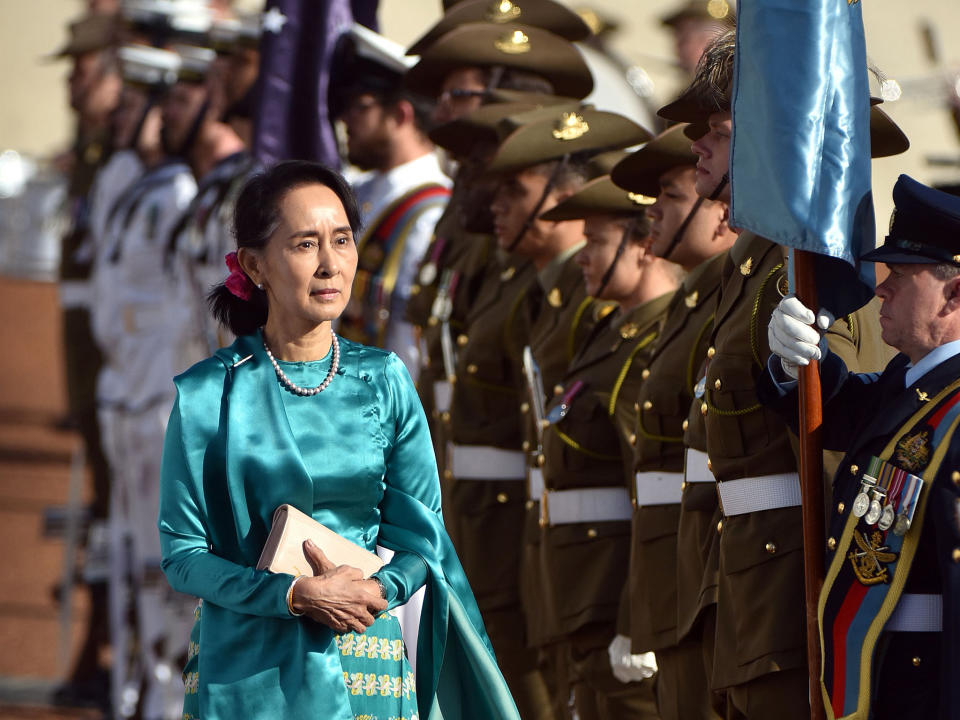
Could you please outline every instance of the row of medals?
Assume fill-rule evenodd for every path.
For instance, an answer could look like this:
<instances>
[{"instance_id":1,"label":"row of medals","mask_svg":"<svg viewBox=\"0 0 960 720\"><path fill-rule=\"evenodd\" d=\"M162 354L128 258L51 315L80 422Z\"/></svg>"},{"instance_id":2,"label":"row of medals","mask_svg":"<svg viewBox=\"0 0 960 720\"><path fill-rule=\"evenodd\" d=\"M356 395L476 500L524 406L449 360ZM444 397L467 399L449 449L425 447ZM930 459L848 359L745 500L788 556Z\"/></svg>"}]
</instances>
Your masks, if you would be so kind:
<instances>
[{"instance_id":1,"label":"row of medals","mask_svg":"<svg viewBox=\"0 0 960 720\"><path fill-rule=\"evenodd\" d=\"M877 479L864 473L860 490L853 503L852 513L858 518L864 518L868 524L877 526L881 530L886 531L893 527L893 532L901 537L910 529L911 521L904 508L897 514L892 503L888 501L881 505L881 498L886 497L886 492L878 487Z\"/></svg>"}]
</instances>

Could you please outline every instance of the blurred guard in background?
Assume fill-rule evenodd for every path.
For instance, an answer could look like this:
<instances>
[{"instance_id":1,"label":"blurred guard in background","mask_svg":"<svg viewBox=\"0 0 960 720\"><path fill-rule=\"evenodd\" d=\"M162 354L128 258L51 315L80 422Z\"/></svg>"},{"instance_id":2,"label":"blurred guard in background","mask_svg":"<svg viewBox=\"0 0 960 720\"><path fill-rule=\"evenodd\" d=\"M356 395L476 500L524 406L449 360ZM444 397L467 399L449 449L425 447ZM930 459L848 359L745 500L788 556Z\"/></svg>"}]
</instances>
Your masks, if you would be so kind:
<instances>
[{"instance_id":1,"label":"blurred guard in background","mask_svg":"<svg viewBox=\"0 0 960 720\"><path fill-rule=\"evenodd\" d=\"M118 101L121 82L113 51L117 26L115 15L95 13L71 22L67 44L54 54L56 58L69 58L73 64L68 82L70 105L76 116L76 133L72 150L65 160L68 183L67 201L70 226L62 241L60 275L60 300L63 311L63 338L69 423L77 426L82 438L93 481L91 515L94 522L105 520L108 514L110 487L109 471L102 449L95 402L95 389L101 358L90 332L89 307L90 298L89 275L94 253L93 240L90 235L90 213L88 198L95 173L109 159L112 148L109 123ZM91 585L91 614L88 634L70 678L66 694L102 699L105 693L99 672L99 650L107 635L105 582L93 581Z\"/></svg>"},{"instance_id":2,"label":"blurred guard in background","mask_svg":"<svg viewBox=\"0 0 960 720\"><path fill-rule=\"evenodd\" d=\"M110 516L111 578L110 607L113 654L112 698L115 717L129 717L139 709L144 718L176 718L181 711L182 691L176 672L176 659L185 649L191 607L189 599L174 595L159 570L160 548L154 520L158 512L159 468L165 419L174 396L168 379L178 371L175 362L176 340L183 320L171 276L162 269L171 225L194 195L197 188L187 165L166 155L161 140L160 102L165 91L176 81L182 63L175 53L144 46L125 46L118 51L125 82L124 110L138 120L129 131L129 145L141 162L145 172L120 195L108 212L104 234L99 243L94 273L93 330L106 359L98 381L98 402L106 451L114 480Z\"/></svg>"},{"instance_id":3,"label":"blurred guard in background","mask_svg":"<svg viewBox=\"0 0 960 720\"><path fill-rule=\"evenodd\" d=\"M646 210L653 198L623 191L605 176L596 179L541 216L546 221L583 220L586 243L577 256L589 296L617 304L599 322L576 354L546 407L542 433L544 491L541 506L541 570L547 586L546 596L566 646L577 712L581 719L659 718L653 692L656 663L652 653L634 657L627 643L619 655L607 651L617 633L618 599L628 579L630 496L632 456L636 390L682 272L679 267L652 254Z\"/></svg>"},{"instance_id":4,"label":"blurred guard in background","mask_svg":"<svg viewBox=\"0 0 960 720\"><path fill-rule=\"evenodd\" d=\"M735 11L731 0L686 0L685 3L661 18L661 23L673 32L677 59L683 71L692 78L695 73L698 63L707 45L719 35L733 28L735 24Z\"/></svg>"},{"instance_id":5,"label":"blurred guard in background","mask_svg":"<svg viewBox=\"0 0 960 720\"><path fill-rule=\"evenodd\" d=\"M410 295L415 274L449 198L451 181L443 172L433 145L428 136L432 106L421 96L401 86L403 75L415 60L405 57L402 47L356 23L340 39L334 52L329 99L332 117L338 118L346 128L347 158L351 164L367 172L353 183L365 229L358 242L359 262L350 302L342 317L339 332L349 339L394 351L398 354L415 380L419 366L418 351L412 327L404 318L406 303Z\"/></svg>"}]
</instances>

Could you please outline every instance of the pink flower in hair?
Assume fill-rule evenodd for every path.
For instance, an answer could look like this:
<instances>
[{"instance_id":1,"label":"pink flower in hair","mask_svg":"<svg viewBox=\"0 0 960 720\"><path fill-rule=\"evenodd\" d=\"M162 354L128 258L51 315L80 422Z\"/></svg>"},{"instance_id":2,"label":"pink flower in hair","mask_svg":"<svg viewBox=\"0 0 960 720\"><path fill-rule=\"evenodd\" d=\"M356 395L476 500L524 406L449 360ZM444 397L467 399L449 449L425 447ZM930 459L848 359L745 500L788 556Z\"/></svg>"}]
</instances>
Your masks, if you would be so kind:
<instances>
[{"instance_id":1,"label":"pink flower in hair","mask_svg":"<svg viewBox=\"0 0 960 720\"><path fill-rule=\"evenodd\" d=\"M235 296L246 301L249 301L255 288L254 284L242 269L238 261L237 252L230 252L225 257L226 266L231 272L223 285Z\"/></svg>"}]
</instances>

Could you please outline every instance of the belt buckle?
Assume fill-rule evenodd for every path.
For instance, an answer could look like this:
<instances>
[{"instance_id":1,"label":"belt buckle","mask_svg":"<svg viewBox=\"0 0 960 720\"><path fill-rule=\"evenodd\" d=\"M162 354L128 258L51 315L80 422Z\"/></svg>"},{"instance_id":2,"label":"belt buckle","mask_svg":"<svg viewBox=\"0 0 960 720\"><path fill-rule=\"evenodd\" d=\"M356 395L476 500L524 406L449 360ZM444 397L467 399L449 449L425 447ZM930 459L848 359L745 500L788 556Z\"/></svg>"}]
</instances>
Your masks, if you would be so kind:
<instances>
[{"instance_id":1,"label":"belt buckle","mask_svg":"<svg viewBox=\"0 0 960 720\"><path fill-rule=\"evenodd\" d=\"M723 517L728 517L725 511L723 506L722 495L720 489L721 481L715 480L714 484L715 486L718 500L718 504L721 511Z\"/></svg>"}]
</instances>

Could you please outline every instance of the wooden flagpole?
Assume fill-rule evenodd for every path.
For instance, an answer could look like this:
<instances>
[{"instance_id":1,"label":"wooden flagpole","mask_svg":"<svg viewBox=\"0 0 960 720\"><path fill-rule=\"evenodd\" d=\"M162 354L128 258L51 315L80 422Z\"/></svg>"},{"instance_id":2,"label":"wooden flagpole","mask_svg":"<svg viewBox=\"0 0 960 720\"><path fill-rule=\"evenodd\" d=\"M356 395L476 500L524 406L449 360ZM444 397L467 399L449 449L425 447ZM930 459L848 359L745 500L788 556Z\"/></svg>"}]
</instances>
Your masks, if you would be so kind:
<instances>
[{"instance_id":1,"label":"wooden flagpole","mask_svg":"<svg viewBox=\"0 0 960 720\"><path fill-rule=\"evenodd\" d=\"M825 716L820 687L821 654L818 625L818 600L824 577L824 553L825 523L821 434L822 416L821 388L818 362L814 361L799 368L800 415L799 420L800 462L799 470L801 487L804 558L804 580L806 603L807 651L811 720L824 720ZM814 254L808 251L794 250L794 275L797 297L807 307L816 312L819 307L814 276Z\"/></svg>"}]
</instances>

